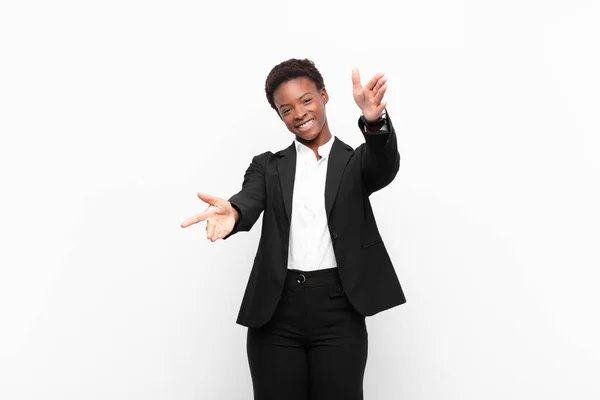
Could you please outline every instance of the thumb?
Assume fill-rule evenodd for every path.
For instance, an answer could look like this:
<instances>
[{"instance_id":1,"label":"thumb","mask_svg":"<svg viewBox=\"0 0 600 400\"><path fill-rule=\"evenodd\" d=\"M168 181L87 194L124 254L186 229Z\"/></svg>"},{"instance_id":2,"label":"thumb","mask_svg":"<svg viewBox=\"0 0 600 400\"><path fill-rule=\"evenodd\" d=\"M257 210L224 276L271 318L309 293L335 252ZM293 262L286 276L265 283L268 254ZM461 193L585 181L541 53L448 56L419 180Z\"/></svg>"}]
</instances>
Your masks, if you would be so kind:
<instances>
[{"instance_id":1,"label":"thumb","mask_svg":"<svg viewBox=\"0 0 600 400\"><path fill-rule=\"evenodd\" d=\"M354 90L358 90L362 88L359 71L357 67L354 67L352 70L352 78L353 88Z\"/></svg>"},{"instance_id":2,"label":"thumb","mask_svg":"<svg viewBox=\"0 0 600 400\"><path fill-rule=\"evenodd\" d=\"M214 205L217 201L217 198L208 194L199 192L198 191L197 195L199 198L201 200L210 205Z\"/></svg>"}]
</instances>

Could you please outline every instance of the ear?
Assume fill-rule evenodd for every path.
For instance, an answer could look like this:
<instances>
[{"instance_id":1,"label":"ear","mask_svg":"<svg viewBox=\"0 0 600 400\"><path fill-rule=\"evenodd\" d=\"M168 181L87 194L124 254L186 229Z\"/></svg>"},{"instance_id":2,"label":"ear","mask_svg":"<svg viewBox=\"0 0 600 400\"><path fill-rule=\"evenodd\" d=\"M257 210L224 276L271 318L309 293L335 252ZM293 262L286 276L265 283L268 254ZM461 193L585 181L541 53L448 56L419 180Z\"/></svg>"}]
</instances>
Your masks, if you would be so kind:
<instances>
[{"instance_id":1,"label":"ear","mask_svg":"<svg viewBox=\"0 0 600 400\"><path fill-rule=\"evenodd\" d=\"M320 91L321 101L322 99L323 104L327 104L329 99L328 94L325 88L322 88Z\"/></svg>"}]
</instances>

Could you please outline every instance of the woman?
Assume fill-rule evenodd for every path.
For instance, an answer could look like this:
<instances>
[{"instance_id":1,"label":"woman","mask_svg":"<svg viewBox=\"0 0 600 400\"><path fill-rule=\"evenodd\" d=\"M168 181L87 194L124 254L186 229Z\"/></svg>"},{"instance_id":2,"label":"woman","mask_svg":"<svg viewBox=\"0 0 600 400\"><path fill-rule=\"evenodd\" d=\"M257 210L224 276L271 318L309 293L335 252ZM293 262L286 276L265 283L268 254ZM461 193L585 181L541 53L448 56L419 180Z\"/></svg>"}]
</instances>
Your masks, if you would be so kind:
<instances>
[{"instance_id":1,"label":"woman","mask_svg":"<svg viewBox=\"0 0 600 400\"><path fill-rule=\"evenodd\" d=\"M276 153L267 152L254 157L245 175L241 191L227 200L201 193L197 196L210 206L204 211L183 221L182 228L206 220L207 238L213 242L241 231L248 231L264 211L261 238L237 321L248 328L247 352L256 400L350 400L363 398L363 378L367 357L367 335L365 317L405 302L404 294L377 228L369 200L370 194L384 187L393 180L399 168L399 156L394 129L385 111L386 77L379 72L363 87L357 69L352 72L354 100L362 111L358 124L366 142L354 150L330 133L325 110L328 98L322 76L310 60L290 59L275 66L268 75L265 86L267 99L289 131L295 135L294 144Z\"/></svg>"}]
</instances>

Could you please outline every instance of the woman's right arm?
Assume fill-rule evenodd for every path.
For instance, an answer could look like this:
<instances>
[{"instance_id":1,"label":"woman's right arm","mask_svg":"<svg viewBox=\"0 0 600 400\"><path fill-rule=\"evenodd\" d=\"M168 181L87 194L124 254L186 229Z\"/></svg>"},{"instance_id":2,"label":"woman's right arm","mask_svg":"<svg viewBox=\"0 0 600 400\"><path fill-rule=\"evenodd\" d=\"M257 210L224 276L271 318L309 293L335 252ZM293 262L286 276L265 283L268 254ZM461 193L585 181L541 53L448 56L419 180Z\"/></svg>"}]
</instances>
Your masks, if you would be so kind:
<instances>
[{"instance_id":1,"label":"woman's right arm","mask_svg":"<svg viewBox=\"0 0 600 400\"><path fill-rule=\"evenodd\" d=\"M233 196L228 200L202 193L198 193L198 197L210 206L204 212L191 216L182 223L180 227L185 228L202 221L207 221L207 238L213 242L219 239L224 239L240 231L249 231L265 208L266 194L264 175L265 165L268 158L268 152L254 157L245 174L241 191Z\"/></svg>"},{"instance_id":2,"label":"woman's right arm","mask_svg":"<svg viewBox=\"0 0 600 400\"><path fill-rule=\"evenodd\" d=\"M265 208L266 204L266 195L265 174L266 164L269 158L269 151L254 157L245 174L241 191L231 197L228 201L239 214L239 219L235 225L234 229L224 238L226 238L240 231L249 231L255 223Z\"/></svg>"}]
</instances>

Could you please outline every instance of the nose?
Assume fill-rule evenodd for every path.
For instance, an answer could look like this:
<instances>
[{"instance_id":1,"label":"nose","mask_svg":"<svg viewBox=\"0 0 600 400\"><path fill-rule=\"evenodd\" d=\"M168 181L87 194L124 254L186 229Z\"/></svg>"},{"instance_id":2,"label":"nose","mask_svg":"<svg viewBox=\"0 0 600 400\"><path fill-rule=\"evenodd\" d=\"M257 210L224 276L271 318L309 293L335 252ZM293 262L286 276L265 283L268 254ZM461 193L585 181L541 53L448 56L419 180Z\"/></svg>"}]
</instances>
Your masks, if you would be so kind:
<instances>
[{"instance_id":1,"label":"nose","mask_svg":"<svg viewBox=\"0 0 600 400\"><path fill-rule=\"evenodd\" d=\"M297 120L301 120L305 117L306 113L307 112L303 109L299 107L300 108L296 108L294 112L294 118Z\"/></svg>"}]
</instances>

